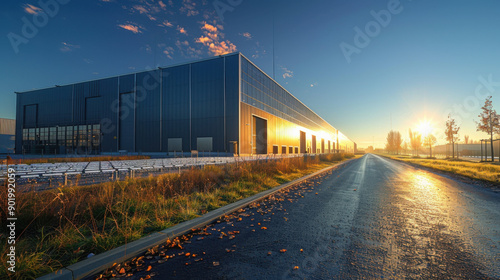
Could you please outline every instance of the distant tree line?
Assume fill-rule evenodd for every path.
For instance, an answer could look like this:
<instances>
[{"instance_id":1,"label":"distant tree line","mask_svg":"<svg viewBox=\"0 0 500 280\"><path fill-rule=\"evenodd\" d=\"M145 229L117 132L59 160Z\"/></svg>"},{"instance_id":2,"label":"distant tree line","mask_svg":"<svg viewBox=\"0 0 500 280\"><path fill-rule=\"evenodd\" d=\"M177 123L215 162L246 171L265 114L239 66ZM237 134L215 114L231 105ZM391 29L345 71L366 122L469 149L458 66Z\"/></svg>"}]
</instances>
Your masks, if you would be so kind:
<instances>
[{"instance_id":1,"label":"distant tree line","mask_svg":"<svg viewBox=\"0 0 500 280\"><path fill-rule=\"evenodd\" d=\"M419 152L422 147L429 149L429 157L432 157L432 148L437 142L436 137L431 133L422 136L419 132L409 129L409 142L405 141L402 137L399 131L395 131L391 130L387 135L387 140L385 149L389 153L398 154L402 151L407 152L408 148L410 148L413 156L419 156ZM500 116L493 107L491 98L493 96L489 96L482 107L479 116L479 121L475 121L477 130L478 131L487 133L489 137L491 148L491 161L494 161L494 150L493 143L495 135L500 140ZM456 120L451 117L449 114L445 126L445 140L452 146L452 158L455 158L455 145L460 140L459 135L460 127L456 124ZM475 141L465 134L463 144L476 144L480 143L479 139Z\"/></svg>"}]
</instances>

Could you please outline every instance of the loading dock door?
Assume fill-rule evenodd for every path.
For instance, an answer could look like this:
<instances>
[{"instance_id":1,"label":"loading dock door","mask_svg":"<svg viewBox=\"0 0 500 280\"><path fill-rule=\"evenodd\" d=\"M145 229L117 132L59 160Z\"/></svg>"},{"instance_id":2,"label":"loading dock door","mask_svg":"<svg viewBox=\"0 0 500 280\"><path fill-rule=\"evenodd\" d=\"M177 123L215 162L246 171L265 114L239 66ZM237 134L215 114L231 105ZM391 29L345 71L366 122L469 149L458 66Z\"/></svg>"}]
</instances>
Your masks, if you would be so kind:
<instances>
[{"instance_id":1,"label":"loading dock door","mask_svg":"<svg viewBox=\"0 0 500 280\"><path fill-rule=\"evenodd\" d=\"M253 153L256 154L267 154L267 120L254 116L253 117Z\"/></svg>"},{"instance_id":2,"label":"loading dock door","mask_svg":"<svg viewBox=\"0 0 500 280\"><path fill-rule=\"evenodd\" d=\"M321 153L325 153L325 143L324 139L321 139Z\"/></svg>"},{"instance_id":3,"label":"loading dock door","mask_svg":"<svg viewBox=\"0 0 500 280\"><path fill-rule=\"evenodd\" d=\"M302 131L300 131L300 153L306 153L306 133Z\"/></svg>"}]
</instances>

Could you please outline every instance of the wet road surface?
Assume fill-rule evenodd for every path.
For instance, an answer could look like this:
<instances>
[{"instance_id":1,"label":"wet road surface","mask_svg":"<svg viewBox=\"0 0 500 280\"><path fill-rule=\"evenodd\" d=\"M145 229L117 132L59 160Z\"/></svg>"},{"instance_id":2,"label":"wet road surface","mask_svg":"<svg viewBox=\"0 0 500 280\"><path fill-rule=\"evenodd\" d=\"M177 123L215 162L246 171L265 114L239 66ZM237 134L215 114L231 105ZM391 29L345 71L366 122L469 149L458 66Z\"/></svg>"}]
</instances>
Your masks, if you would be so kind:
<instances>
[{"instance_id":1,"label":"wet road surface","mask_svg":"<svg viewBox=\"0 0 500 280\"><path fill-rule=\"evenodd\" d=\"M127 268L130 272L128 279L146 279L149 275L153 279L371 279L375 278L398 279L500 279L500 193L478 186L463 183L375 155L368 154L324 175L266 199L205 227L193 235L180 239L180 246L171 243L145 255L139 262L139 270Z\"/></svg>"}]
</instances>

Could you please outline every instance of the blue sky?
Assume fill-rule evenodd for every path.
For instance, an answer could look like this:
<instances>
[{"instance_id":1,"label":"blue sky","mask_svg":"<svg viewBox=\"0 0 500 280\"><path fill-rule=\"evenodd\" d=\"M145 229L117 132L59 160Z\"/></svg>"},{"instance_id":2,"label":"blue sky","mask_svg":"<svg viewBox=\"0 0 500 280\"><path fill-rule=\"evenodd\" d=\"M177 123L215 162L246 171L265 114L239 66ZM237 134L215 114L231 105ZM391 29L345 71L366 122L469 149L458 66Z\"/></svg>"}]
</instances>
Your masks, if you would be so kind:
<instances>
[{"instance_id":1,"label":"blue sky","mask_svg":"<svg viewBox=\"0 0 500 280\"><path fill-rule=\"evenodd\" d=\"M460 136L468 135L475 140L488 136L476 131L474 123L486 96L493 95L493 106L500 112L500 1L435 1L413 0L367 1L341 0L337 1L189 0L81 1L71 0L3 1L0 13L2 18L0 50L2 61L0 68L0 118L15 118L15 92L107 77L190 61L239 50L272 77L273 71L273 48L275 56L275 78L283 86L326 120L363 147L371 145L382 147L388 132L391 128L407 136L408 128L415 128L424 118L431 122L441 144L447 114L451 113L461 124ZM273 16L275 24L274 49L273 44ZM48 7L42 3L58 3ZM35 26L35 31L25 25Z\"/></svg>"}]
</instances>

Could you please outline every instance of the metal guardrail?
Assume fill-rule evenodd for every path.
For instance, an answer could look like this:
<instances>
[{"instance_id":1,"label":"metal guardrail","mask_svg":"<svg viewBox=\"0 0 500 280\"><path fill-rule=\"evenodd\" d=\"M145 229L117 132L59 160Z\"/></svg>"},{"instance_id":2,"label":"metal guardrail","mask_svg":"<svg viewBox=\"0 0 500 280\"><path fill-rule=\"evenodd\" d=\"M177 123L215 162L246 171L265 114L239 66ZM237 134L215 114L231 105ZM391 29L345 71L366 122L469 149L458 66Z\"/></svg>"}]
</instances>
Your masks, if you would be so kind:
<instances>
[{"instance_id":1,"label":"metal guardrail","mask_svg":"<svg viewBox=\"0 0 500 280\"><path fill-rule=\"evenodd\" d=\"M262 161L279 160L284 158L309 157L313 158L317 155L311 154L311 155L306 154L302 155L277 155L255 156L242 157L234 158L234 161L230 161L210 163L206 162L197 164L192 163L181 165L154 167L145 166L141 167L137 167L121 168L105 170L87 170L82 172L52 173L48 173L21 175L16 175L16 184L18 191L22 192L31 191L41 191L53 189L60 187L85 186L115 181L122 181L131 178L145 178L151 176L155 177L162 174L173 173L179 173L194 168L203 169L205 166L212 165L237 164L249 161ZM0 178L0 185L4 184L5 178Z\"/></svg>"}]
</instances>

